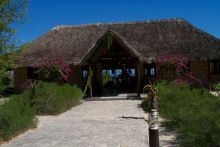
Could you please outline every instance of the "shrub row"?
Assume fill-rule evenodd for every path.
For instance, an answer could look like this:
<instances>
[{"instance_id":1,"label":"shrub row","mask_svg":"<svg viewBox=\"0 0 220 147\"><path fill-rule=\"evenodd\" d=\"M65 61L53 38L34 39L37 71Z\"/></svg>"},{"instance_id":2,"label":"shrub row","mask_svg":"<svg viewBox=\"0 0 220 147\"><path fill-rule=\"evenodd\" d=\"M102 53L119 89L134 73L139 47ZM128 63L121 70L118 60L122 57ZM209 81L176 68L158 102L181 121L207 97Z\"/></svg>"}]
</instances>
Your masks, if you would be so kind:
<instances>
[{"instance_id":1,"label":"shrub row","mask_svg":"<svg viewBox=\"0 0 220 147\"><path fill-rule=\"evenodd\" d=\"M72 86L68 84L58 85L57 83L53 83L43 82L44 83L40 83L37 88L36 91L34 102L34 106L35 106L38 113L41 114L58 114L67 110L76 105L80 103L80 97L82 96L82 92L81 89L75 86L76 85Z\"/></svg>"},{"instance_id":2,"label":"shrub row","mask_svg":"<svg viewBox=\"0 0 220 147\"><path fill-rule=\"evenodd\" d=\"M200 89L192 88L186 85L179 86L173 83L161 82L156 85L159 91L158 98L160 115L163 117L168 119L166 126L171 129L175 129L177 131L181 134L178 138L178 140L181 146L191 146L195 147L206 146L220 146L220 99L212 95L208 91L204 89ZM150 101L145 101L141 104L145 110L149 111Z\"/></svg>"},{"instance_id":3,"label":"shrub row","mask_svg":"<svg viewBox=\"0 0 220 147\"><path fill-rule=\"evenodd\" d=\"M11 137L25 130L26 129L34 127L36 123L36 121L35 114L36 116L35 110L34 108L30 106L30 101L26 95L25 94L21 94L19 95L15 95L11 97L9 101L6 102L2 105L0 105L0 141L7 140Z\"/></svg>"}]
</instances>

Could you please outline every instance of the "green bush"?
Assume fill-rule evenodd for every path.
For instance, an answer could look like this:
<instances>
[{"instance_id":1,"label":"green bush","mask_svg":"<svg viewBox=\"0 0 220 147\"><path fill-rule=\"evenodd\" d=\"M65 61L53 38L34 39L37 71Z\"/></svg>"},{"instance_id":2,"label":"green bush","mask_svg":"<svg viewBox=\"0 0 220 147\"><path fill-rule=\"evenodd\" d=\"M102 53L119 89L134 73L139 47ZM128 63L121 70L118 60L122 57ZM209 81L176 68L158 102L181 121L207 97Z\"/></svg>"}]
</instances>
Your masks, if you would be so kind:
<instances>
[{"instance_id":1,"label":"green bush","mask_svg":"<svg viewBox=\"0 0 220 147\"><path fill-rule=\"evenodd\" d=\"M80 102L80 98L82 95L82 94L81 90L74 85L75 86L72 86L68 84L59 85L55 83L43 82L41 83L40 83L36 89L36 96L34 100L34 106L35 106L38 113L41 114L58 114L67 110L75 105L79 104Z\"/></svg>"},{"instance_id":2,"label":"green bush","mask_svg":"<svg viewBox=\"0 0 220 147\"><path fill-rule=\"evenodd\" d=\"M0 83L0 94L6 86L5 85Z\"/></svg>"},{"instance_id":3,"label":"green bush","mask_svg":"<svg viewBox=\"0 0 220 147\"><path fill-rule=\"evenodd\" d=\"M181 146L191 146L195 147L206 146L220 146L220 99L214 96L204 89L200 89L192 88L186 85L179 86L173 83L160 82L156 86L159 91L158 95L159 109L160 115L169 120L166 124L168 128L175 129L181 134L178 138L178 140ZM149 102L144 102L143 106L149 109Z\"/></svg>"},{"instance_id":4,"label":"green bush","mask_svg":"<svg viewBox=\"0 0 220 147\"><path fill-rule=\"evenodd\" d=\"M35 127L36 123L35 113L35 109L30 106L30 103L28 98L26 94L22 94L18 95L15 95L11 96L10 100L6 102L2 105L0 105L0 141L7 140L13 136L29 128L34 127Z\"/></svg>"},{"instance_id":5,"label":"green bush","mask_svg":"<svg viewBox=\"0 0 220 147\"><path fill-rule=\"evenodd\" d=\"M107 73L104 73L102 77L103 85L104 86L106 86L108 82L112 80L111 76Z\"/></svg>"},{"instance_id":6,"label":"green bush","mask_svg":"<svg viewBox=\"0 0 220 147\"><path fill-rule=\"evenodd\" d=\"M150 112L151 107L150 109L150 103L151 103L150 99L144 99L146 100L142 101L142 105L141 103L143 110L144 108L144 111Z\"/></svg>"},{"instance_id":7,"label":"green bush","mask_svg":"<svg viewBox=\"0 0 220 147\"><path fill-rule=\"evenodd\" d=\"M217 96L220 96L220 83L217 83L213 85L213 87L216 92Z\"/></svg>"}]
</instances>

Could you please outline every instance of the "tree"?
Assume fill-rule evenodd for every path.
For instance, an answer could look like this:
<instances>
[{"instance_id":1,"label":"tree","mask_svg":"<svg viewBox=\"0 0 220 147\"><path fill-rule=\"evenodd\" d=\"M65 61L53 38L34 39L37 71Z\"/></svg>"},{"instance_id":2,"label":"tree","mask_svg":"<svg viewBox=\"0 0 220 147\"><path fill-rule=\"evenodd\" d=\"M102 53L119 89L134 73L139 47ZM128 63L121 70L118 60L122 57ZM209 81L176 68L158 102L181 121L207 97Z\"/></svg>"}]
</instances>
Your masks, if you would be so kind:
<instances>
[{"instance_id":1,"label":"tree","mask_svg":"<svg viewBox=\"0 0 220 147\"><path fill-rule=\"evenodd\" d=\"M21 23L25 21L24 17L26 13L27 7L27 0L0 0L0 83L2 83L2 79L6 76L5 74L7 69L10 68L12 61L13 63L12 58L10 52L14 50L15 48L15 43L13 39L13 35L14 36L16 32L16 28L12 26L17 23Z\"/></svg>"}]
</instances>

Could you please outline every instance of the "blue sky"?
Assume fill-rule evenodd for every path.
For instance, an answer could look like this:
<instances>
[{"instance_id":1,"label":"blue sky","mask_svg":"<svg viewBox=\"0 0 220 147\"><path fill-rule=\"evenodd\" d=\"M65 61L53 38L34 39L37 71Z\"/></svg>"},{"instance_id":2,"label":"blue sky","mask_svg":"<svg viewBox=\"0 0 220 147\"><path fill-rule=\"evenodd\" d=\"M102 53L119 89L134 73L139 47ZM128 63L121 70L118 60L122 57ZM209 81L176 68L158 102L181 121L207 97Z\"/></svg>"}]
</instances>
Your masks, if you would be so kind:
<instances>
[{"instance_id":1,"label":"blue sky","mask_svg":"<svg viewBox=\"0 0 220 147\"><path fill-rule=\"evenodd\" d=\"M29 4L28 12L26 16L28 20L23 24L18 24L18 32L16 37L21 44L34 40L41 36L57 25L75 25L91 23L104 22L119 22L136 21L149 20L169 18L184 18L197 27L219 38L220 38L220 0L31 0Z\"/></svg>"}]
</instances>

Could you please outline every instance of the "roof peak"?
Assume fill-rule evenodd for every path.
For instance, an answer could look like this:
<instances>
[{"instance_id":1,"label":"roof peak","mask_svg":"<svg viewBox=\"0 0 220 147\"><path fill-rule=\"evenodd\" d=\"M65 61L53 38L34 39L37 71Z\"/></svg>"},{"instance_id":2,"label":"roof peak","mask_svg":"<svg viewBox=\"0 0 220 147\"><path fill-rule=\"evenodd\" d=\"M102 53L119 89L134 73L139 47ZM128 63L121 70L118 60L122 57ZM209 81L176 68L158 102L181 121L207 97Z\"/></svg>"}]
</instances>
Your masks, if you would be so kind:
<instances>
[{"instance_id":1,"label":"roof peak","mask_svg":"<svg viewBox=\"0 0 220 147\"><path fill-rule=\"evenodd\" d=\"M179 22L188 22L183 18L170 18L166 19L158 19L150 20L136 21L120 22L106 22L100 23L102 22L92 23L85 24L73 25L60 25L56 26L50 30L56 30L58 31L59 29L68 28L77 27L75 28L79 27L94 26L109 25L125 24L129 24L144 23L162 22L174 22L172 21Z\"/></svg>"}]
</instances>

